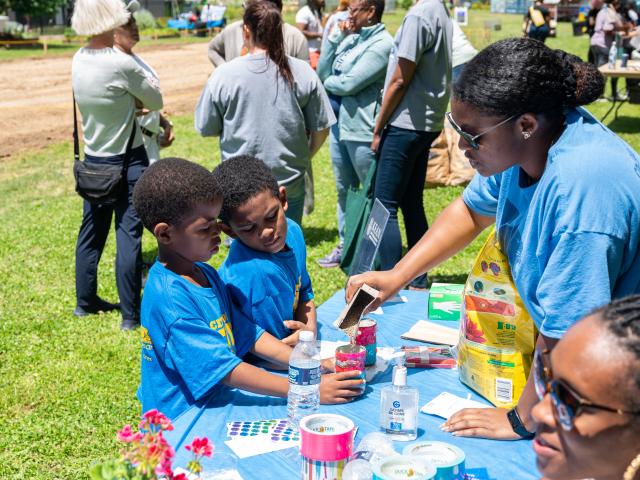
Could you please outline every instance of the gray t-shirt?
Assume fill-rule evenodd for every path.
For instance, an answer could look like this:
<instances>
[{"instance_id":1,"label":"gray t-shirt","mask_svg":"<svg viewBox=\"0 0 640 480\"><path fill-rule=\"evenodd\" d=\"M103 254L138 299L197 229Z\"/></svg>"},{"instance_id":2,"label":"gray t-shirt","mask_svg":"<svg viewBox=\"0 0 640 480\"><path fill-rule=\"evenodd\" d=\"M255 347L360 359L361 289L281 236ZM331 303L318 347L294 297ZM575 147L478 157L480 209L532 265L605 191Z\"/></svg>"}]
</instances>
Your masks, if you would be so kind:
<instances>
[{"instance_id":1,"label":"gray t-shirt","mask_svg":"<svg viewBox=\"0 0 640 480\"><path fill-rule=\"evenodd\" d=\"M162 97L158 84L150 81L144 71L131 56L118 52L114 48L96 49L82 48L73 56L72 69L72 84L74 93L82 118L82 126L86 153L94 156L105 157L124 153L132 130L136 109L135 102L136 98L148 110L159 110L163 107ZM140 130L137 129L132 147L137 147L143 144Z\"/></svg>"},{"instance_id":2,"label":"gray t-shirt","mask_svg":"<svg viewBox=\"0 0 640 480\"><path fill-rule=\"evenodd\" d=\"M309 165L310 155L307 132L323 130L334 124L336 120L321 82L307 62L287 56L294 79L293 89L279 73L276 65L261 52L240 57L222 65L215 70L204 88L195 111L195 129L204 136L221 135L220 146L223 161L235 155L246 154L256 156L267 163L281 185L287 185L303 176Z\"/></svg>"},{"instance_id":3,"label":"gray t-shirt","mask_svg":"<svg viewBox=\"0 0 640 480\"><path fill-rule=\"evenodd\" d=\"M212 64L217 67L243 54L244 40L242 35L243 21L239 20L230 24L214 37L209 44L208 53L209 58ZM296 27L283 22L283 34L285 50L286 54L293 57L308 61L309 59L309 50L307 40L303 33Z\"/></svg>"},{"instance_id":4,"label":"gray t-shirt","mask_svg":"<svg viewBox=\"0 0 640 480\"><path fill-rule=\"evenodd\" d=\"M407 90L391 117L389 124L395 127L419 131L438 131L442 129L444 116L448 104L450 93L452 46L452 23L441 0L422 0L410 9L396 35L390 56L385 83L385 91L398 64L398 58L403 58L416 63L416 70Z\"/></svg>"}]
</instances>

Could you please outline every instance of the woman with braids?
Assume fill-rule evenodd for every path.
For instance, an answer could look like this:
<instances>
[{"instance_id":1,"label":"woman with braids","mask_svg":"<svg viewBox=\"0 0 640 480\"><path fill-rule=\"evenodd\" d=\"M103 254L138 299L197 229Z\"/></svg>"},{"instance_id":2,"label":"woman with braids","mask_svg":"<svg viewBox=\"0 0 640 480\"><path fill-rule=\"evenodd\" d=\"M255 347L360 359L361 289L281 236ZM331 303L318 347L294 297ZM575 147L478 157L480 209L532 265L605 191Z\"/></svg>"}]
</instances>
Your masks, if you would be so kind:
<instances>
[{"instance_id":1,"label":"woman with braids","mask_svg":"<svg viewBox=\"0 0 640 480\"><path fill-rule=\"evenodd\" d=\"M270 2L253 2L245 9L243 34L249 53L224 64L216 69L205 86L195 112L195 127L204 136L219 135L222 160L239 155L250 155L260 158L271 168L279 183L287 188L288 209L287 216L296 222L301 223L305 195L304 176L314 155L318 151L328 134L328 129L335 121L328 98L319 79L308 63L285 55L280 11Z\"/></svg>"},{"instance_id":2,"label":"woman with braids","mask_svg":"<svg viewBox=\"0 0 640 480\"><path fill-rule=\"evenodd\" d=\"M509 262L513 280L528 312L539 330L538 349L552 349L569 327L588 312L619 297L640 292L640 157L624 142L581 107L597 99L602 92L604 81L594 65L530 39L506 39L490 45L469 62L454 86L449 121L460 135L459 146L478 173L461 196L449 205L415 247L390 271L364 273L350 279L347 296L351 297L359 285L366 283L381 291L374 306L391 297L414 278L459 252L484 230L495 223L497 236ZM502 409L467 409L453 415L442 428L455 435L507 439L530 437L536 426L530 413L536 398L531 375L516 407L509 411Z\"/></svg>"},{"instance_id":3,"label":"woman with braids","mask_svg":"<svg viewBox=\"0 0 640 480\"><path fill-rule=\"evenodd\" d=\"M538 350L535 357L533 372L536 390L540 400L533 408L532 415L538 425L533 447L537 457L537 465L546 480L561 480L590 478L596 480L639 480L640 474L640 295L635 295L618 300L594 312L570 328L551 353Z\"/></svg>"}]
</instances>

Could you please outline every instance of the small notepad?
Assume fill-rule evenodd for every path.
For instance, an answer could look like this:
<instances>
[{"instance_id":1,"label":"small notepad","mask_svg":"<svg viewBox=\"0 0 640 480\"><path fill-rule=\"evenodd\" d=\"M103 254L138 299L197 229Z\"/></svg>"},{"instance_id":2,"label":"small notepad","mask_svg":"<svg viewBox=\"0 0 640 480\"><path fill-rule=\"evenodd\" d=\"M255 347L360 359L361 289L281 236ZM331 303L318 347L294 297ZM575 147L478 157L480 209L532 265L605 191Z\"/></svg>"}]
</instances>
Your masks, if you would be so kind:
<instances>
[{"instance_id":1,"label":"small notepad","mask_svg":"<svg viewBox=\"0 0 640 480\"><path fill-rule=\"evenodd\" d=\"M405 339L421 341L423 342L441 344L453 346L457 345L459 336L459 330L442 326L433 322L421 320L412 326L410 330L401 335L401 338Z\"/></svg>"}]
</instances>

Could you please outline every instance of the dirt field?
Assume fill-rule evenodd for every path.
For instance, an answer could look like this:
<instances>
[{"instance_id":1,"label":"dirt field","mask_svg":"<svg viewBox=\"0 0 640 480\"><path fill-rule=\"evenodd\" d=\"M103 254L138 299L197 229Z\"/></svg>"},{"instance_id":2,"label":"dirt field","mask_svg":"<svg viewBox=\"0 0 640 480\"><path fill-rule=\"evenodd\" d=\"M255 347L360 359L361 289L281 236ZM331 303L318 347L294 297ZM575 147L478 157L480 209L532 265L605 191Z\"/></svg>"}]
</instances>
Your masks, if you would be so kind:
<instances>
[{"instance_id":1,"label":"dirt field","mask_svg":"<svg viewBox=\"0 0 640 480\"><path fill-rule=\"evenodd\" d=\"M22 150L42 147L52 142L71 140L73 119L70 75L71 56L37 59L22 59L0 63L0 154L0 158L8 157ZM164 111L171 115L193 112L200 92L213 68L207 57L207 42L175 45L164 45L142 48L136 51L158 72L164 97Z\"/></svg>"}]
</instances>

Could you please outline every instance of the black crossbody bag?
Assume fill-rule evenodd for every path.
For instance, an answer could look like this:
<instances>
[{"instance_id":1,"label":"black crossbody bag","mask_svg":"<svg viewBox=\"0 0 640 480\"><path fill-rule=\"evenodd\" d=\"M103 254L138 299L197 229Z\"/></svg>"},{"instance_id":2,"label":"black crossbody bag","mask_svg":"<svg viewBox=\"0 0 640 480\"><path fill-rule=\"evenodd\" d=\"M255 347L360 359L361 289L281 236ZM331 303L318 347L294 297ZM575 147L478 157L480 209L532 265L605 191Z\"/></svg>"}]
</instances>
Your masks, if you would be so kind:
<instances>
[{"instance_id":1,"label":"black crossbody bag","mask_svg":"<svg viewBox=\"0 0 640 480\"><path fill-rule=\"evenodd\" d=\"M135 137L136 123L135 118L126 148L122 165L116 165L88 162L80 160L76 106L75 95L73 101L74 123L73 137L74 143L74 165L73 170L76 183L76 192L84 199L93 204L111 205L117 202L122 196L126 187L127 172L131 154L131 148Z\"/></svg>"}]
</instances>

